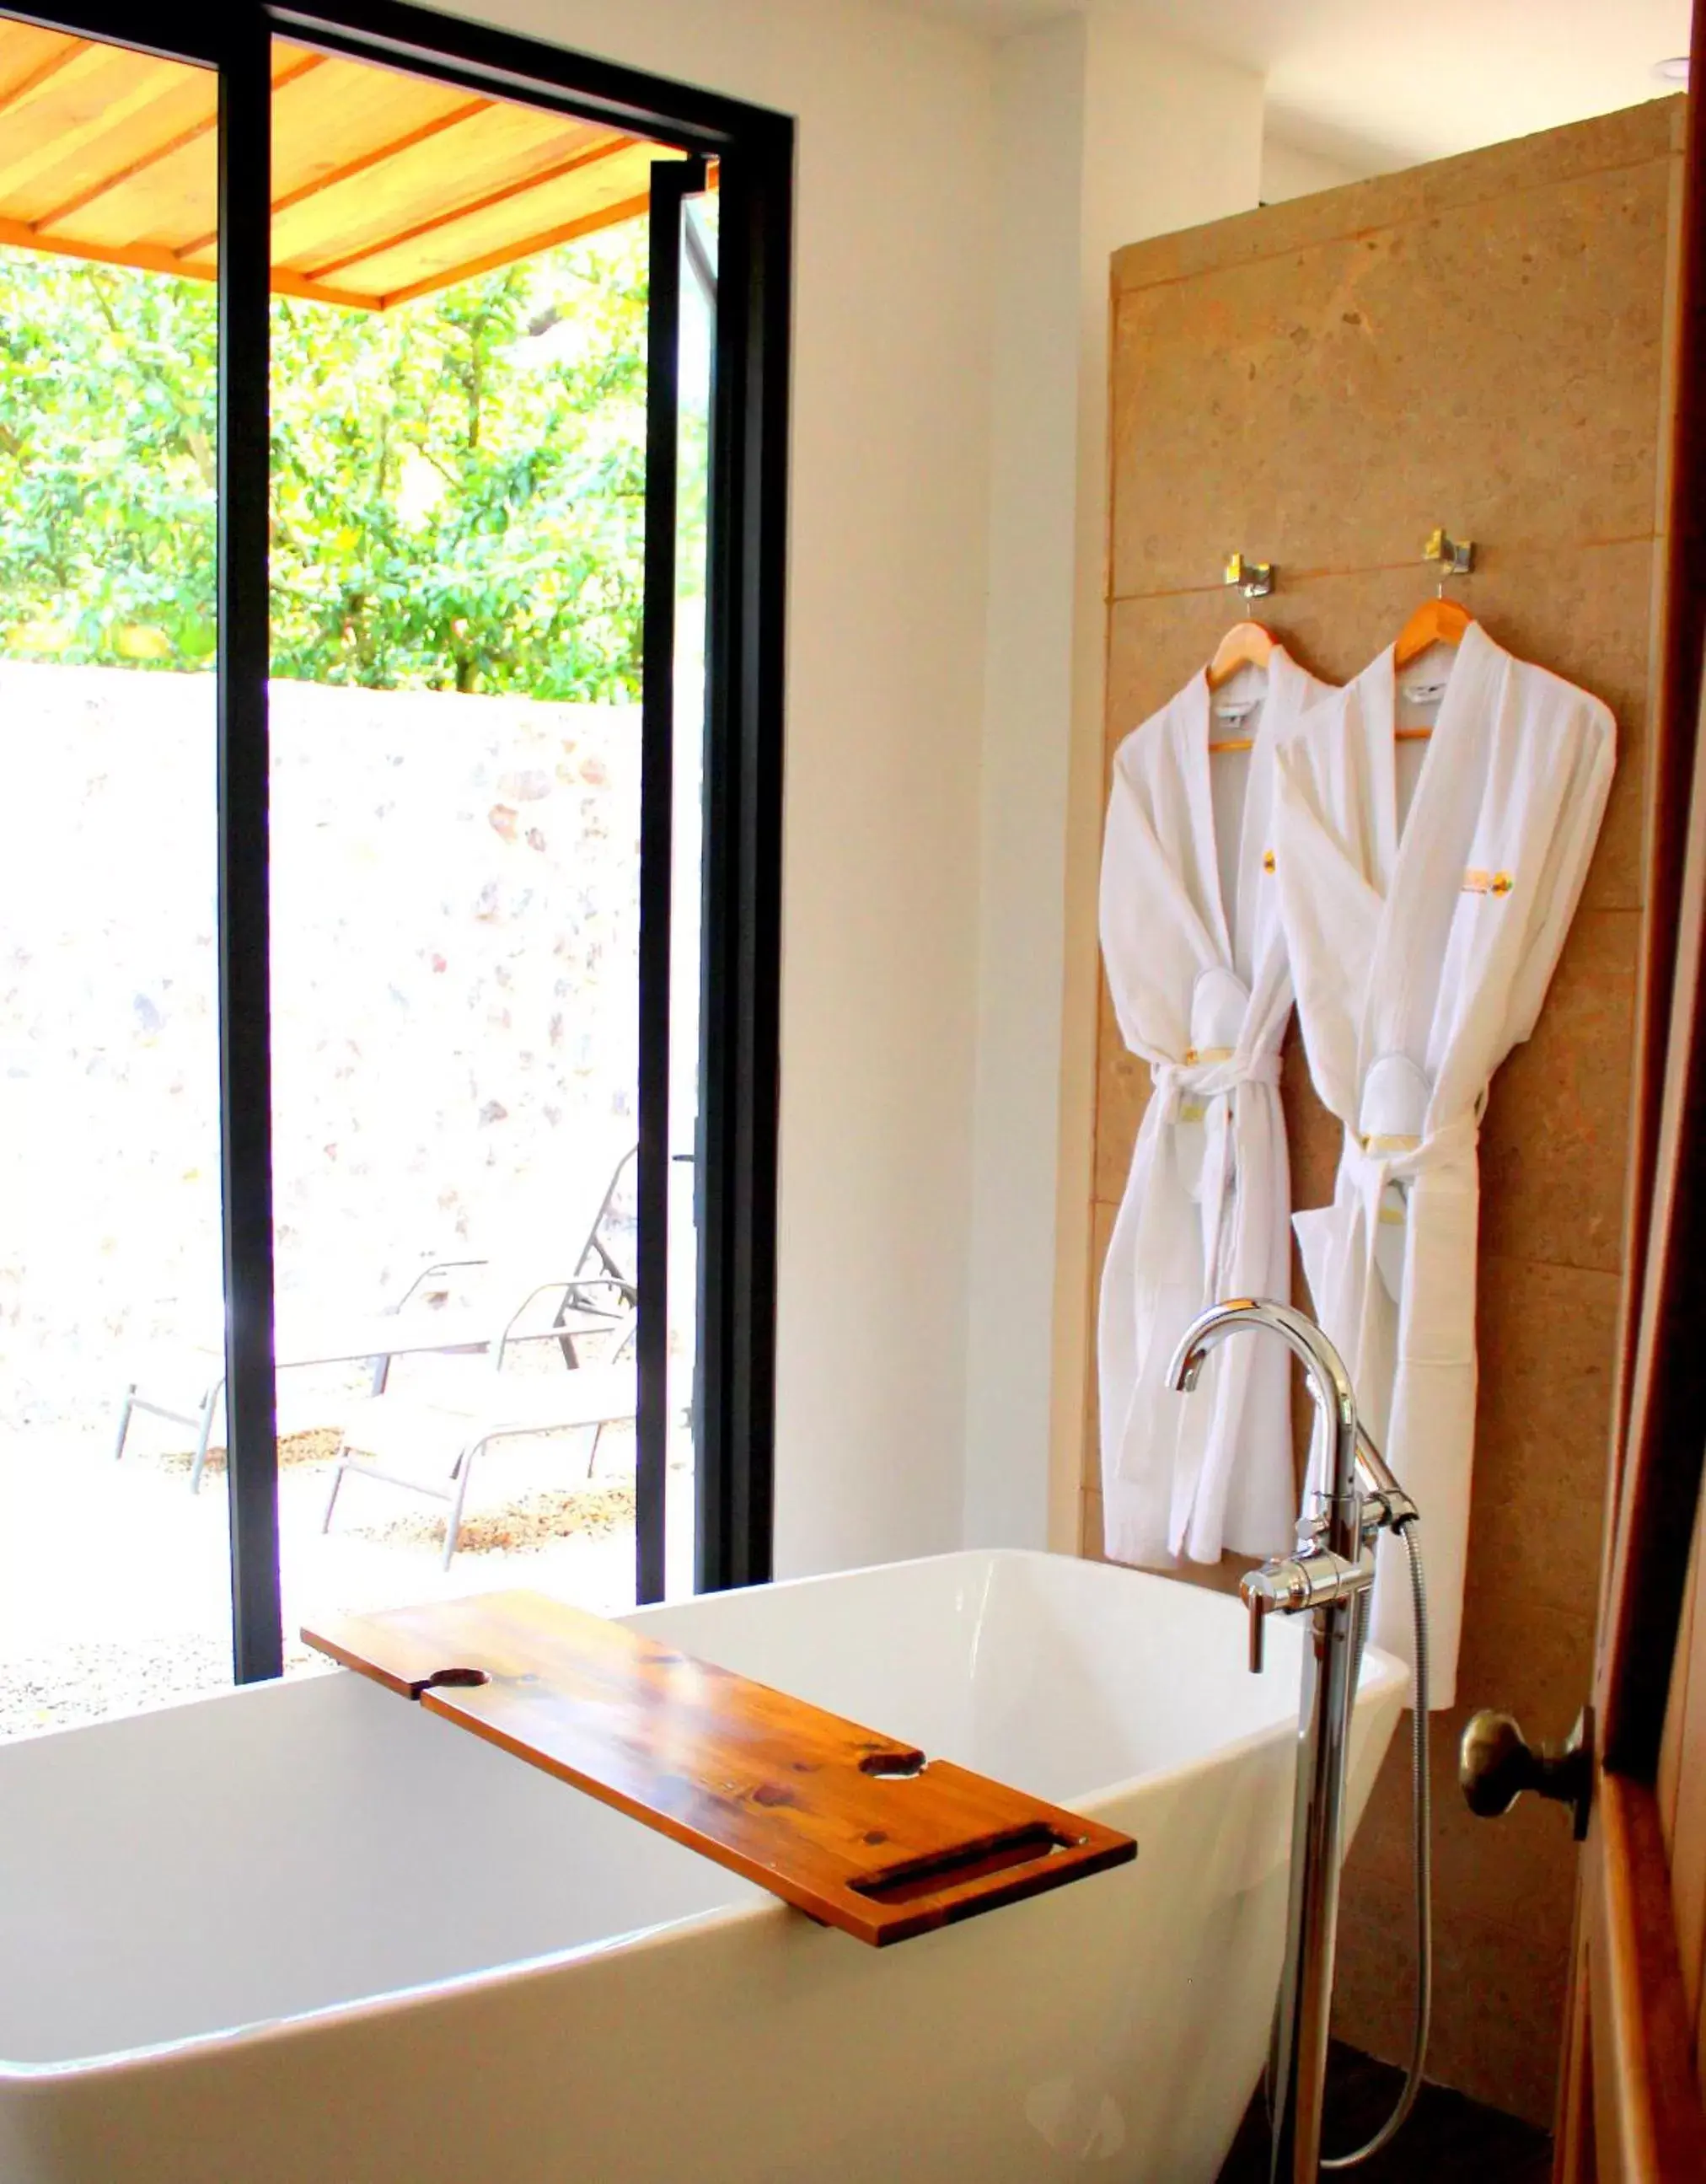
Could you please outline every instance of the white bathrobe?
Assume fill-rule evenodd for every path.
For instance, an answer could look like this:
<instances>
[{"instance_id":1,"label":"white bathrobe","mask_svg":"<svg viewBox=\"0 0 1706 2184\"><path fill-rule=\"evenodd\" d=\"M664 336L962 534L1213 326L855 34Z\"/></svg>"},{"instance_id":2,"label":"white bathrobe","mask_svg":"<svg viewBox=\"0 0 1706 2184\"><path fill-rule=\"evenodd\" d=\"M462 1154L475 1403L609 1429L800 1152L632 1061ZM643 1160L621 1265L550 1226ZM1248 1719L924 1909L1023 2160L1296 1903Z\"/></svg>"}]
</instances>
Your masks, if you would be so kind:
<instances>
[{"instance_id":1,"label":"white bathrobe","mask_svg":"<svg viewBox=\"0 0 1706 2184\"><path fill-rule=\"evenodd\" d=\"M1512 658L1472 624L1453 660L1402 833L1397 823L1395 666L1390 649L1328 704L1309 733L1279 751L1275 819L1277 878L1302 1031L1315 1087L1346 1129L1332 1205L1295 1217L1316 1317L1346 1359L1363 1417L1421 1513L1429 1578L1433 1705L1453 1703L1463 1602L1475 1431L1479 1127L1492 1072L1532 1031L1580 895L1606 802L1614 761L1614 721L1603 704L1542 669ZM1375 1643L1410 1658L1410 1607L1402 1557L1383 1541L1372 1629Z\"/></svg>"},{"instance_id":2,"label":"white bathrobe","mask_svg":"<svg viewBox=\"0 0 1706 2184\"><path fill-rule=\"evenodd\" d=\"M1218 1558L1224 1545L1250 1555L1275 1554L1289 1546L1296 1513L1286 1353L1269 1340L1231 1341L1210 1355L1198 1392L1185 1399L1165 1385L1166 1367L1182 1330L1204 1306L1229 1295L1289 1297L1289 1175L1279 1085L1280 1045L1292 1002L1273 873L1274 752L1278 737L1297 732L1306 709L1333 695L1276 647L1265 675L1249 669L1214 694L1202 673L1123 742L1115 759L1101 875L1101 930L1108 983L1126 1045L1149 1064L1153 1084L1103 1271L1099 1328L1099 1370L1106 1549L1119 1561L1153 1564ZM1239 839L1217 844L1213 766L1246 772ZM1210 735L1252 737L1249 755L1209 757ZM1214 715L1254 696L1260 707L1235 725ZM1221 777L1223 817L1229 816L1235 774Z\"/></svg>"}]
</instances>

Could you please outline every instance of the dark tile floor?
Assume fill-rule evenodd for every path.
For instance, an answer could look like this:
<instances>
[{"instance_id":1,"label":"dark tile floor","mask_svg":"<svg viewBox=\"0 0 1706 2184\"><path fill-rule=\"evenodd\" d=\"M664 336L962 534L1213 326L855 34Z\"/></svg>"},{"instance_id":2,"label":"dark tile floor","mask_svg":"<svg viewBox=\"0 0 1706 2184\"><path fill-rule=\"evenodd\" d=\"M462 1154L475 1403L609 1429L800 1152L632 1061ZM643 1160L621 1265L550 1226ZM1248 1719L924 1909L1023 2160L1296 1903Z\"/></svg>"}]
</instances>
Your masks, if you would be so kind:
<instances>
[{"instance_id":1,"label":"dark tile floor","mask_svg":"<svg viewBox=\"0 0 1706 2184\"><path fill-rule=\"evenodd\" d=\"M1462 2180L1462 2184L1549 2184L1552 2158L1551 2137L1526 2123L1441 2087L1428 2086L1391 2148L1359 2168L1342 2174L1366 2184L1437 2184L1437 2180ZM1330 2069L1324 2136L1329 2155L1365 2143L1389 2114L1402 2081L1402 2072L1335 2042ZM1220 2184L1267 2184L1268 2138L1259 2093L1221 2174Z\"/></svg>"}]
</instances>

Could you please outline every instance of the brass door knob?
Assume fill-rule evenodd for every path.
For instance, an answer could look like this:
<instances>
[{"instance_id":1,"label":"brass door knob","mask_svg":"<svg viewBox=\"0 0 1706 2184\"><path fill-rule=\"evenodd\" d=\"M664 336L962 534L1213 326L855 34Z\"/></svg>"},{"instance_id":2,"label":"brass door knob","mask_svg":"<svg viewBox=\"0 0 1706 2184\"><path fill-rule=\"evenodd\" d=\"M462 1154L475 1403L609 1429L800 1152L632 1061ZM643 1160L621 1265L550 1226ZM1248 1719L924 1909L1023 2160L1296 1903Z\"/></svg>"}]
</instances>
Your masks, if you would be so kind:
<instances>
[{"instance_id":1,"label":"brass door knob","mask_svg":"<svg viewBox=\"0 0 1706 2184\"><path fill-rule=\"evenodd\" d=\"M1476 1713L1465 1726L1459 1746L1459 1783L1471 1811L1481 1817L1501 1817L1525 1791L1571 1807L1576 1841L1586 1837L1592 1795L1593 1769L1592 1708L1584 1708L1564 1745L1530 1747L1514 1716L1486 1708Z\"/></svg>"}]
</instances>

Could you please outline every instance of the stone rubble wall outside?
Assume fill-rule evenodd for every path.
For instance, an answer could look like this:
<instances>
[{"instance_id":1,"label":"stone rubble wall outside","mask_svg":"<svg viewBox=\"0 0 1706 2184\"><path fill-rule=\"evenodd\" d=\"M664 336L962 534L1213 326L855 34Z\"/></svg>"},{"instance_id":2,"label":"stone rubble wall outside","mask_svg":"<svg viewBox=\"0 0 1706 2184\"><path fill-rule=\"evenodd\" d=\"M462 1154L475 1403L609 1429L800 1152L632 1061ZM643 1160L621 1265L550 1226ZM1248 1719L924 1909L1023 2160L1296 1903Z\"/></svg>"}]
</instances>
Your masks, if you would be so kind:
<instances>
[{"instance_id":1,"label":"stone rubble wall outside","mask_svg":"<svg viewBox=\"0 0 1706 2184\"><path fill-rule=\"evenodd\" d=\"M639 711L426 692L382 692L277 682L271 702L276 1228L280 1294L366 1313L388 1301L425 1256L471 1242L550 1237L553 1213L588 1161L631 1133L635 1105ZM220 1322L213 677L0 662L0 1424L89 1425L108 1417L131 1367Z\"/></svg>"}]
</instances>

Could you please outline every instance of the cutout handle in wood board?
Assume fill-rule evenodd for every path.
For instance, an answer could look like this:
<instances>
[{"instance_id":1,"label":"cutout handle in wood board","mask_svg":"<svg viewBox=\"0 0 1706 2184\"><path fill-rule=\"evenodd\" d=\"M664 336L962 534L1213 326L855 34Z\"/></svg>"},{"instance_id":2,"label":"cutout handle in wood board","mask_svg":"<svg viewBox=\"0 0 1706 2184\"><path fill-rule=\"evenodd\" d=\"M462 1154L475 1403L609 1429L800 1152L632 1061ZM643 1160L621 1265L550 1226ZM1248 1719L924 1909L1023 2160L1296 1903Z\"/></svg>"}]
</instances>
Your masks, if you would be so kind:
<instances>
[{"instance_id":1,"label":"cutout handle in wood board","mask_svg":"<svg viewBox=\"0 0 1706 2184\"><path fill-rule=\"evenodd\" d=\"M321 1622L302 1636L329 1656L763 1886L813 1918L881 1947L1081 1879L1135 1858L1132 1838L657 1641L539 1594L511 1592Z\"/></svg>"}]
</instances>

